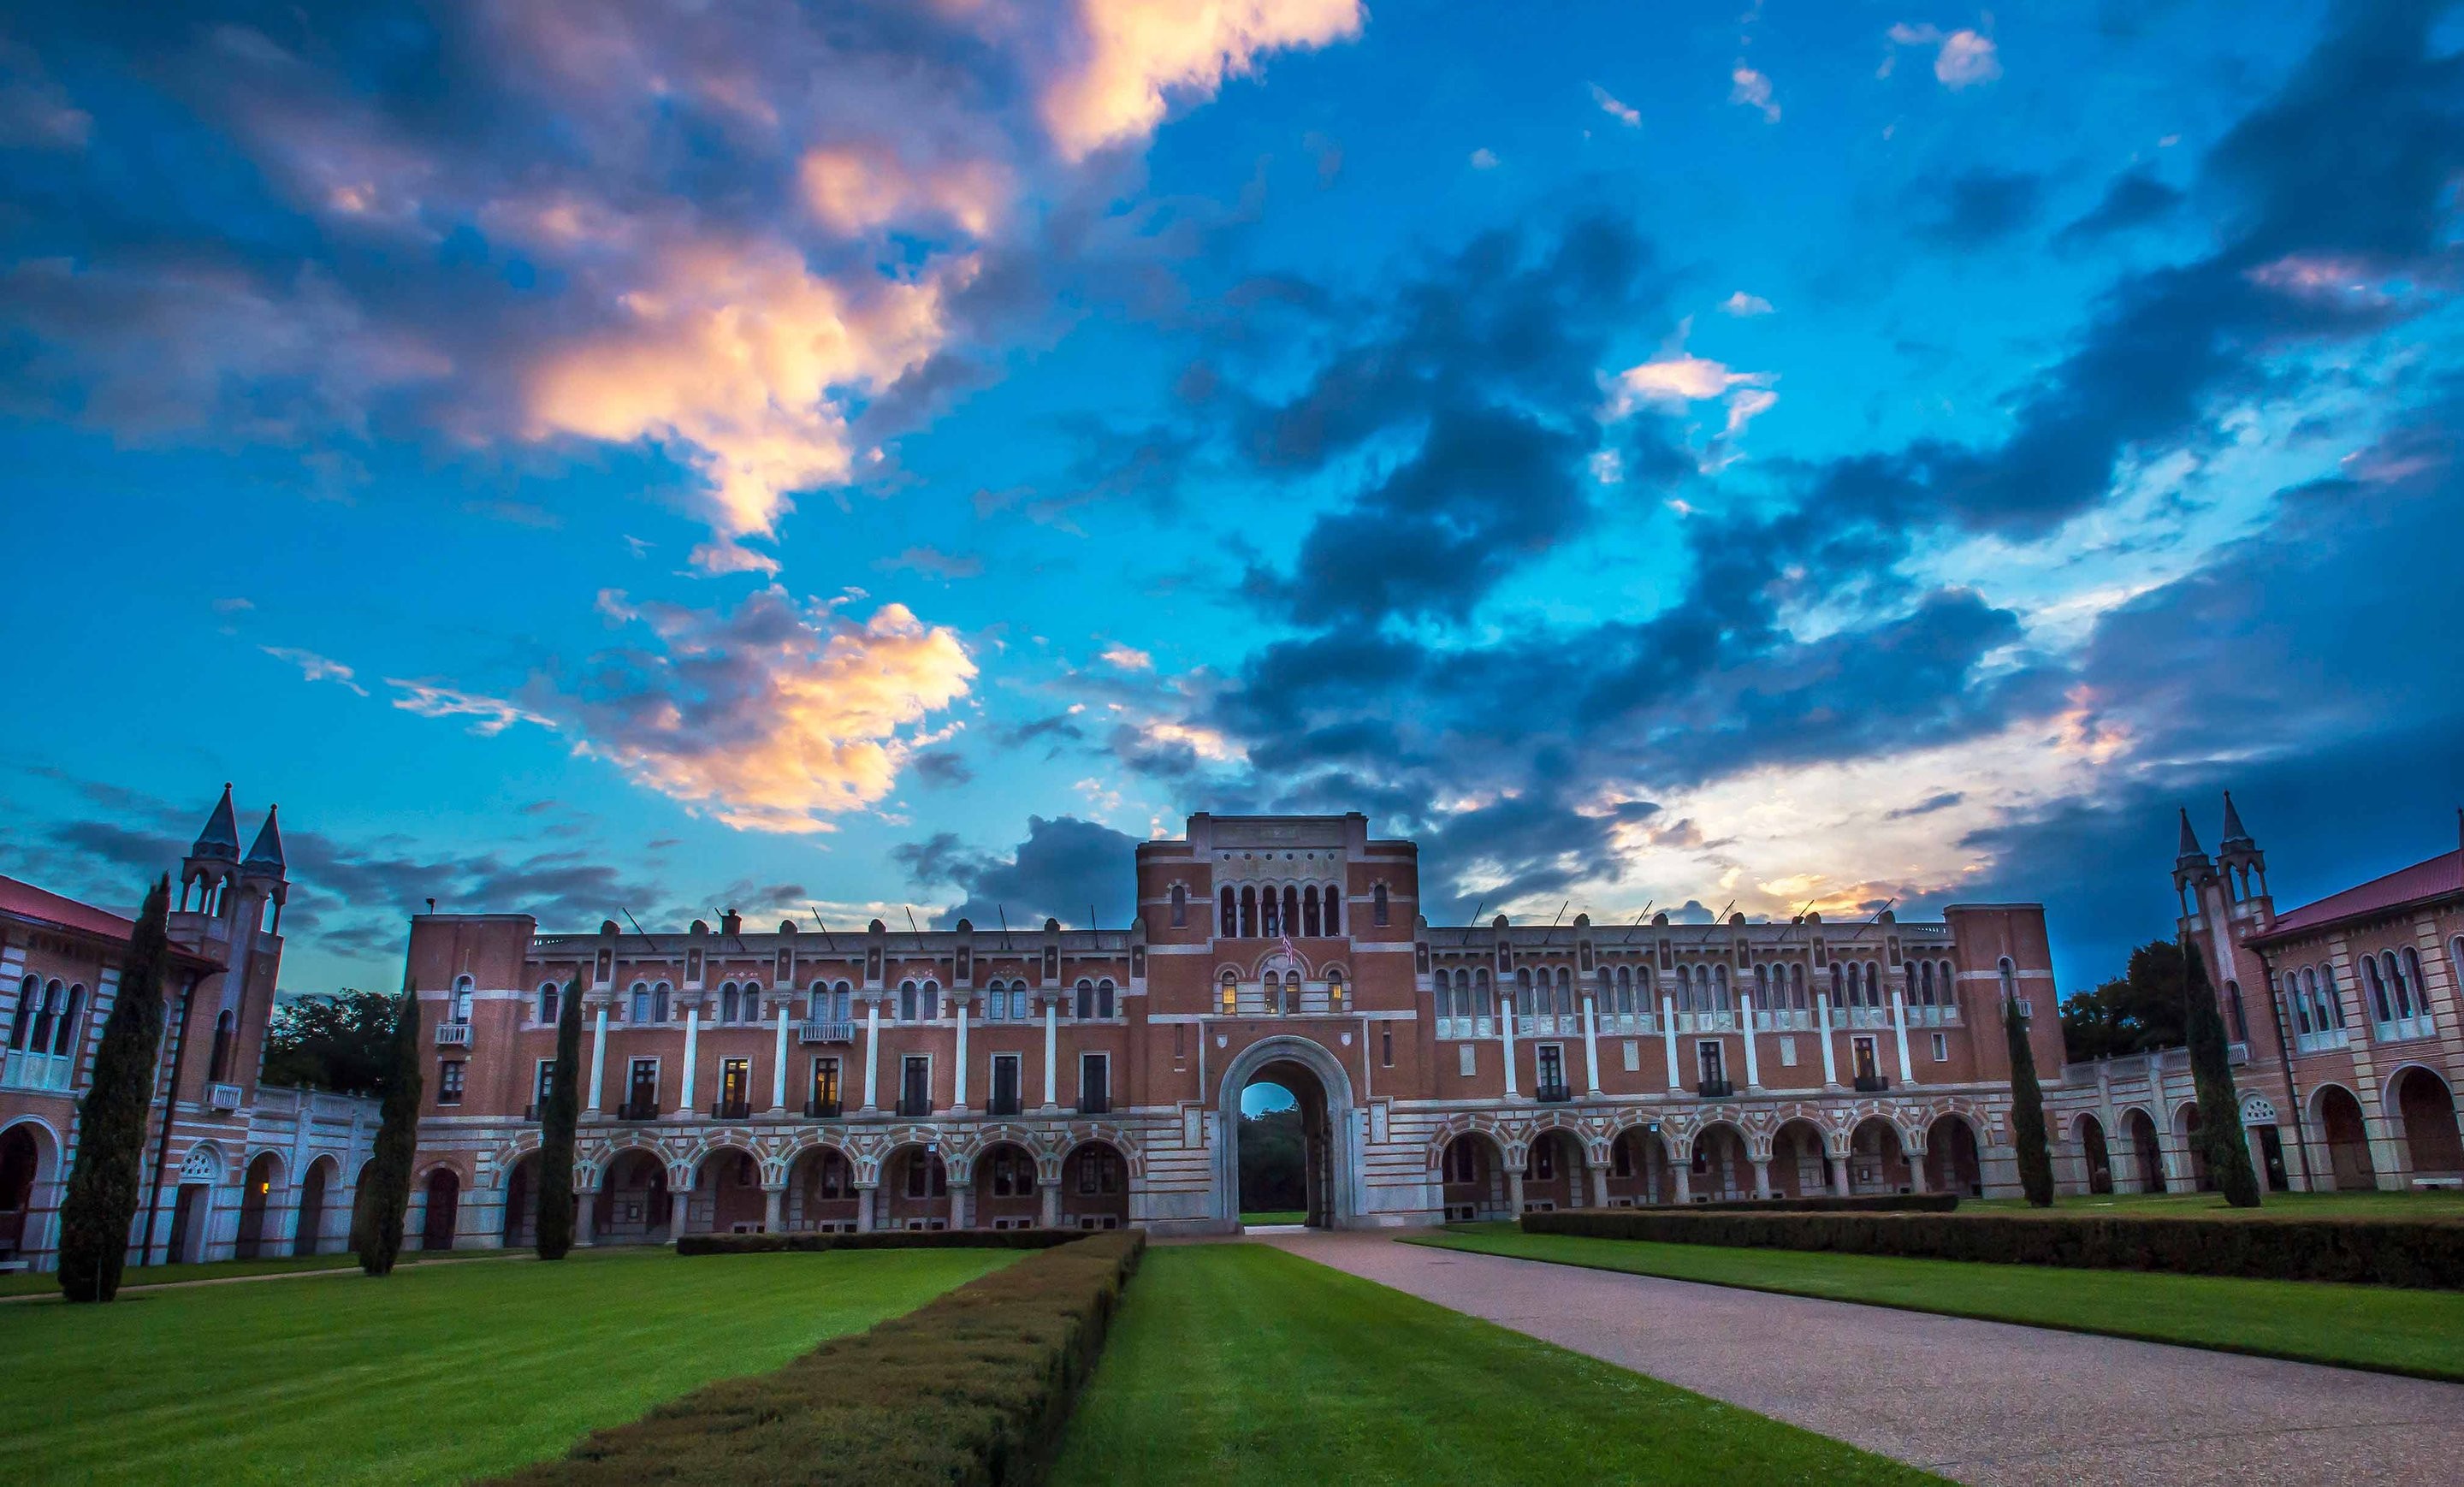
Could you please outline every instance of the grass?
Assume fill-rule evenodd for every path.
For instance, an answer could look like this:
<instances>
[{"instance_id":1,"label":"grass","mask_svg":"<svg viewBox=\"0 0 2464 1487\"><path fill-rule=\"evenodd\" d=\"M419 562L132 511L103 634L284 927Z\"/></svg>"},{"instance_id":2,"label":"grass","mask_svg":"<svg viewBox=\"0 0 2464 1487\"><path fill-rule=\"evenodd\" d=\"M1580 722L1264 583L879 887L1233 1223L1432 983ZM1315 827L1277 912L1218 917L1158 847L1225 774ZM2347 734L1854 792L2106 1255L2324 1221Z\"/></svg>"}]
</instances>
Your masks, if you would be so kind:
<instances>
[{"instance_id":1,"label":"grass","mask_svg":"<svg viewBox=\"0 0 2464 1487\"><path fill-rule=\"evenodd\" d=\"M1740 1248L1524 1234L1510 1224L1456 1226L1408 1242L1629 1273L2129 1338L2464 1383L2464 1294L2394 1288Z\"/></svg>"},{"instance_id":2,"label":"grass","mask_svg":"<svg viewBox=\"0 0 2464 1487\"><path fill-rule=\"evenodd\" d=\"M1129 1290L1107 1349L1071 1422L1051 1479L1055 1487L1156 1484L1701 1482L1719 1481L1932 1482L1935 1478L1898 1463L1264 1246L1228 1244L1154 1248Z\"/></svg>"},{"instance_id":3,"label":"grass","mask_svg":"<svg viewBox=\"0 0 2464 1487\"><path fill-rule=\"evenodd\" d=\"M1244 1211L1239 1215L1243 1225L1303 1225L1307 1220L1306 1211L1295 1210L1291 1211Z\"/></svg>"},{"instance_id":4,"label":"grass","mask_svg":"<svg viewBox=\"0 0 2464 1487\"><path fill-rule=\"evenodd\" d=\"M269 1275L303 1273L358 1268L356 1256L346 1253L305 1257L272 1257L254 1259L125 1268L121 1287L123 1293L137 1288L174 1283ZM56 1271L0 1274L0 1298L27 1295L58 1295L59 1285ZM405 1266L423 1261L495 1258L526 1252L469 1250L428 1253L406 1251L398 1262Z\"/></svg>"},{"instance_id":5,"label":"grass","mask_svg":"<svg viewBox=\"0 0 2464 1487\"><path fill-rule=\"evenodd\" d=\"M2464 1221L2464 1192L2364 1192L2265 1194L2262 1206L2254 1210L2233 1209L2219 1193L2063 1195L2057 1198L2053 1212L2059 1214L2218 1218L2231 1220L2359 1218L2408 1221ZM1960 1212L2032 1213L2024 1198L1963 1199Z\"/></svg>"},{"instance_id":6,"label":"grass","mask_svg":"<svg viewBox=\"0 0 2464 1487\"><path fill-rule=\"evenodd\" d=\"M108 1480L238 1483L443 1484L560 1454L588 1430L623 1422L716 1378L769 1370L831 1336L864 1328L1019 1257L1014 1251L918 1250L679 1258L666 1250L579 1252L563 1263L418 1264L379 1281L357 1277L298 1284L251 1284L141 1293L105 1307L33 1305L0 1309L10 1357L40 1361L43 1388L0 1390L0 1479L17 1487Z\"/></svg>"}]
</instances>

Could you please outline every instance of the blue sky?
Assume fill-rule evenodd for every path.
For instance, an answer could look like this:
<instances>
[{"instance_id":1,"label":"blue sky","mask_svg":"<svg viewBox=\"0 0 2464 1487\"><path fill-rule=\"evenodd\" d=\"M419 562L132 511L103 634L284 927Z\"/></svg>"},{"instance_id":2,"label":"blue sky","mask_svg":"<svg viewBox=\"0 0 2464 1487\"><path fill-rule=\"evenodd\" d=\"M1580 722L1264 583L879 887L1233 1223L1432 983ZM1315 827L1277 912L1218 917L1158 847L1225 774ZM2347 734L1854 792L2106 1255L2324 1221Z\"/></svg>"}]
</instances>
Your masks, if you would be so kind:
<instances>
[{"instance_id":1,"label":"blue sky","mask_svg":"<svg viewBox=\"0 0 2464 1487\"><path fill-rule=\"evenodd\" d=\"M0 751L7 870L124 906L232 779L245 812L278 800L294 850L292 989L388 984L407 911L530 909L557 927L711 915L1122 920L1131 844L1199 810L1355 810L1423 843L1433 912L1929 912L1953 900L2044 899L2065 985L2088 985L2168 922L2174 806L2208 832L2231 786L2292 901L2452 847L2459 766L2458 181L2464 178L2464 15L2445 4L1588 5L1499 8L1287 0L671 7L570 3L495 9L409 5L58 8L0 30L0 438L11 581L0 589L16 726Z\"/></svg>"}]
</instances>

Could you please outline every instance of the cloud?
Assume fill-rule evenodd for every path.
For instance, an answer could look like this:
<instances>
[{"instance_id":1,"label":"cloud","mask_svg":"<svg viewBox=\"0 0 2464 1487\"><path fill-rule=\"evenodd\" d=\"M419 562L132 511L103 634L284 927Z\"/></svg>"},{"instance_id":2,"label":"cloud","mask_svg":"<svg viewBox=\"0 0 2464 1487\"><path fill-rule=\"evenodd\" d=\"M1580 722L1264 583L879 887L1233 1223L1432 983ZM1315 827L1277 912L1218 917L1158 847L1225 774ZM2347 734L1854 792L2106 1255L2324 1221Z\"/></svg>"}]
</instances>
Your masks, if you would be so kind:
<instances>
[{"instance_id":1,"label":"cloud","mask_svg":"<svg viewBox=\"0 0 2464 1487\"><path fill-rule=\"evenodd\" d=\"M1976 31L1965 29L1947 33L1933 25L1899 23L1889 28L1888 38L1897 47L1936 47L1933 74L1946 88L1958 91L2001 77L2002 70L1994 41ZM1887 77L1892 66L1887 57L1881 73Z\"/></svg>"},{"instance_id":2,"label":"cloud","mask_svg":"<svg viewBox=\"0 0 2464 1487\"><path fill-rule=\"evenodd\" d=\"M1150 652L1116 642L1104 648L1100 658L1110 666L1124 671L1152 671L1155 667L1153 658Z\"/></svg>"},{"instance_id":3,"label":"cloud","mask_svg":"<svg viewBox=\"0 0 2464 1487\"><path fill-rule=\"evenodd\" d=\"M1467 159L1469 164L1474 170L1486 171L1496 169L1501 163L1495 152L1485 146L1473 150Z\"/></svg>"},{"instance_id":4,"label":"cloud","mask_svg":"<svg viewBox=\"0 0 2464 1487\"><path fill-rule=\"evenodd\" d=\"M932 750L913 754L910 763L915 778L930 788L950 788L966 784L975 778L974 773L961 756L955 752L943 750Z\"/></svg>"},{"instance_id":5,"label":"cloud","mask_svg":"<svg viewBox=\"0 0 2464 1487\"><path fill-rule=\"evenodd\" d=\"M1772 86L1770 77L1740 61L1733 68L1731 76L1732 86L1728 101L1758 109L1769 122L1777 122L1781 117L1781 108L1773 99Z\"/></svg>"},{"instance_id":6,"label":"cloud","mask_svg":"<svg viewBox=\"0 0 2464 1487\"><path fill-rule=\"evenodd\" d=\"M2134 169L2113 179L2097 207L2067 225L2057 236L2057 246L2075 247L2158 222L2177 211L2186 200L2186 194L2143 169Z\"/></svg>"},{"instance_id":7,"label":"cloud","mask_svg":"<svg viewBox=\"0 0 2464 1487\"><path fill-rule=\"evenodd\" d=\"M481 736L496 736L518 722L555 728L555 721L509 700L470 692L429 681L387 677L385 684L400 691L392 706L423 717L437 718L467 716L476 719L469 732Z\"/></svg>"},{"instance_id":8,"label":"cloud","mask_svg":"<svg viewBox=\"0 0 2464 1487\"><path fill-rule=\"evenodd\" d=\"M911 571L925 577L950 581L978 578L984 572L981 557L971 554L948 554L928 546L913 546L905 549L896 556L877 560L875 566L885 571Z\"/></svg>"},{"instance_id":9,"label":"cloud","mask_svg":"<svg viewBox=\"0 0 2464 1487\"><path fill-rule=\"evenodd\" d=\"M946 928L963 916L980 931L994 929L1004 915L1014 931L1032 932L1049 916L1071 926L1085 926L1090 908L1098 924L1116 928L1129 921L1134 893L1133 853L1138 840L1096 822L1064 815L1057 818L1029 817L1027 837L1006 857L967 848L954 834L944 833L893 848L891 855L920 886L952 886L960 890L961 902L935 916L935 925Z\"/></svg>"},{"instance_id":10,"label":"cloud","mask_svg":"<svg viewBox=\"0 0 2464 1487\"><path fill-rule=\"evenodd\" d=\"M1639 110L1622 102L1595 81L1589 85L1593 98L1600 109L1628 127L1640 127L1641 118Z\"/></svg>"},{"instance_id":11,"label":"cloud","mask_svg":"<svg viewBox=\"0 0 2464 1487\"><path fill-rule=\"evenodd\" d=\"M1733 457L1734 444L1751 420L1776 405L1777 393L1769 390L1776 374L1734 371L1720 362L1687 354L1682 347L1690 324L1682 324L1674 343L1656 358L1619 372L1609 383L1609 399L1601 416L1620 420L1648 405L1681 409L1692 403L1722 399L1726 407L1725 424L1705 455L1705 469L1716 468Z\"/></svg>"},{"instance_id":12,"label":"cloud","mask_svg":"<svg viewBox=\"0 0 2464 1487\"><path fill-rule=\"evenodd\" d=\"M1324 46L1358 35L1366 15L1357 0L1226 0L1193 10L1164 0L1078 0L1071 58L1043 89L1040 113L1064 157L1076 161L1098 149L1143 138L1166 117L1169 96L1211 98L1226 79L1250 75L1267 53Z\"/></svg>"},{"instance_id":13,"label":"cloud","mask_svg":"<svg viewBox=\"0 0 2464 1487\"><path fill-rule=\"evenodd\" d=\"M1770 300L1740 290L1733 293L1719 307L1722 313L1734 317L1751 317L1765 316L1774 313Z\"/></svg>"},{"instance_id":14,"label":"cloud","mask_svg":"<svg viewBox=\"0 0 2464 1487\"><path fill-rule=\"evenodd\" d=\"M1934 242L1960 249L1978 249L2012 235L2032 223L2038 213L2043 185L2042 178L2031 172L1981 168L1921 183L1914 196L1931 208L1932 216L1919 225L1920 232Z\"/></svg>"},{"instance_id":15,"label":"cloud","mask_svg":"<svg viewBox=\"0 0 2464 1487\"><path fill-rule=\"evenodd\" d=\"M356 682L354 668L312 652L300 649L272 646L259 646L265 654L298 667L307 682L332 681L363 697L369 696L367 689Z\"/></svg>"}]
</instances>

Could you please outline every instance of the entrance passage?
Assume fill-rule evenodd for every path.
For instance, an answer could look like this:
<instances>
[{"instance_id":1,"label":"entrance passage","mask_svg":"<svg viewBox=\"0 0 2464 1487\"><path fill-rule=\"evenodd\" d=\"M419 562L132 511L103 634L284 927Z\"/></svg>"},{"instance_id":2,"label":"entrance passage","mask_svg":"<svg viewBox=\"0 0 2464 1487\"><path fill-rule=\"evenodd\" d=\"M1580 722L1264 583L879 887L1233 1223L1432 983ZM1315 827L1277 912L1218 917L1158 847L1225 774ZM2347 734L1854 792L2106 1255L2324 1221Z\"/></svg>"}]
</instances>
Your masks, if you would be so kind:
<instances>
[{"instance_id":1,"label":"entrance passage","mask_svg":"<svg viewBox=\"0 0 2464 1487\"><path fill-rule=\"evenodd\" d=\"M1308 1174L1304 1121L1297 1098L1282 1085L1259 1080L1243 1091L1239 1144L1239 1208L1243 1223L1294 1223L1308 1210Z\"/></svg>"},{"instance_id":2,"label":"entrance passage","mask_svg":"<svg viewBox=\"0 0 2464 1487\"><path fill-rule=\"evenodd\" d=\"M1243 1109L1250 1104L1250 1091L1271 1088L1290 1103L1256 1120L1244 1115L1234 1123L1242 1212L1299 1212L1305 1224L1318 1229L1334 1226L1332 1129L1326 1088L1315 1072L1298 1061L1279 1061L1261 1066L1243 1087ZM1252 1205L1254 1172L1258 1203ZM1260 1155L1250 1154L1254 1140Z\"/></svg>"}]
</instances>

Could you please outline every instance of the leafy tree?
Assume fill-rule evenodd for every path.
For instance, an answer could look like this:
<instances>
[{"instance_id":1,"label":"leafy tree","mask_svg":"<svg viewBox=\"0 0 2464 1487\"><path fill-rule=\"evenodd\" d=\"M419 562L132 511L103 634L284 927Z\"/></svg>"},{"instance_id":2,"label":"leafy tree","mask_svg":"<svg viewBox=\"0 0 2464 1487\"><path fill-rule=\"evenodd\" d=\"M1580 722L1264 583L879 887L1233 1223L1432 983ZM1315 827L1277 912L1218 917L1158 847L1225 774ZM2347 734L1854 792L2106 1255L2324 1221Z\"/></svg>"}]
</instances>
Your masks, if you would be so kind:
<instances>
[{"instance_id":1,"label":"leafy tree","mask_svg":"<svg viewBox=\"0 0 2464 1487\"><path fill-rule=\"evenodd\" d=\"M379 993L345 989L335 998L293 1001L276 1008L269 1027L259 1082L292 1087L314 1088L350 1095L371 1095L382 1089L392 1056L391 1046L395 1030L394 998Z\"/></svg>"},{"instance_id":2,"label":"leafy tree","mask_svg":"<svg viewBox=\"0 0 2464 1487\"><path fill-rule=\"evenodd\" d=\"M91 1086L80 1106L77 1151L63 1206L58 1275L63 1294L69 1301L111 1301L117 1294L142 1193L143 1149L165 1014L164 988L170 967L166 929L168 887L166 875L150 887L132 932L128 958L95 1060Z\"/></svg>"},{"instance_id":3,"label":"leafy tree","mask_svg":"<svg viewBox=\"0 0 2464 1487\"><path fill-rule=\"evenodd\" d=\"M2231 1067L2225 1029L2203 957L2193 947L2184 946L2181 952L2187 973L2184 980L2185 1013L2191 1067L2201 1122L2193 1137L2202 1148L2210 1174L2232 1207L2245 1208L2261 1206L2260 1189L2249 1154Z\"/></svg>"},{"instance_id":4,"label":"leafy tree","mask_svg":"<svg viewBox=\"0 0 2464 1487\"><path fill-rule=\"evenodd\" d=\"M1243 1118L1240 1129L1240 1207L1248 1211L1287 1211L1306 1209L1306 1154L1302 1114L1298 1106L1291 1106Z\"/></svg>"},{"instance_id":5,"label":"leafy tree","mask_svg":"<svg viewBox=\"0 0 2464 1487\"><path fill-rule=\"evenodd\" d=\"M2029 1036L2028 1022L2015 998L2004 998L2003 1017L2011 1062L2013 1139L2022 1186L2028 1202L2034 1207L2050 1207L2054 1197L2054 1182L2041 1091Z\"/></svg>"},{"instance_id":6,"label":"leafy tree","mask_svg":"<svg viewBox=\"0 0 2464 1487\"><path fill-rule=\"evenodd\" d=\"M355 1212L355 1243L363 1272L371 1276L389 1275L401 1250L416 1146L416 1128L423 1090L420 1016L415 987L407 980L404 994L396 999L390 1062L384 1082L382 1121L363 1185L362 1205Z\"/></svg>"},{"instance_id":7,"label":"leafy tree","mask_svg":"<svg viewBox=\"0 0 2464 1487\"><path fill-rule=\"evenodd\" d=\"M2123 977L2101 984L2092 991L2074 994L2059 1010L2067 1058L2076 1061L2125 1056L2160 1048L2183 1046L2187 1039L2184 1021L2183 959L2180 948L2170 940L2155 940L2132 950Z\"/></svg>"},{"instance_id":8,"label":"leafy tree","mask_svg":"<svg viewBox=\"0 0 2464 1487\"><path fill-rule=\"evenodd\" d=\"M541 1117L543 1130L539 1170L536 1250L542 1260L562 1259L573 1245L576 1206L572 1181L578 1116L578 1082L583 983L577 977L566 989L560 1007L556 1059Z\"/></svg>"}]
</instances>

